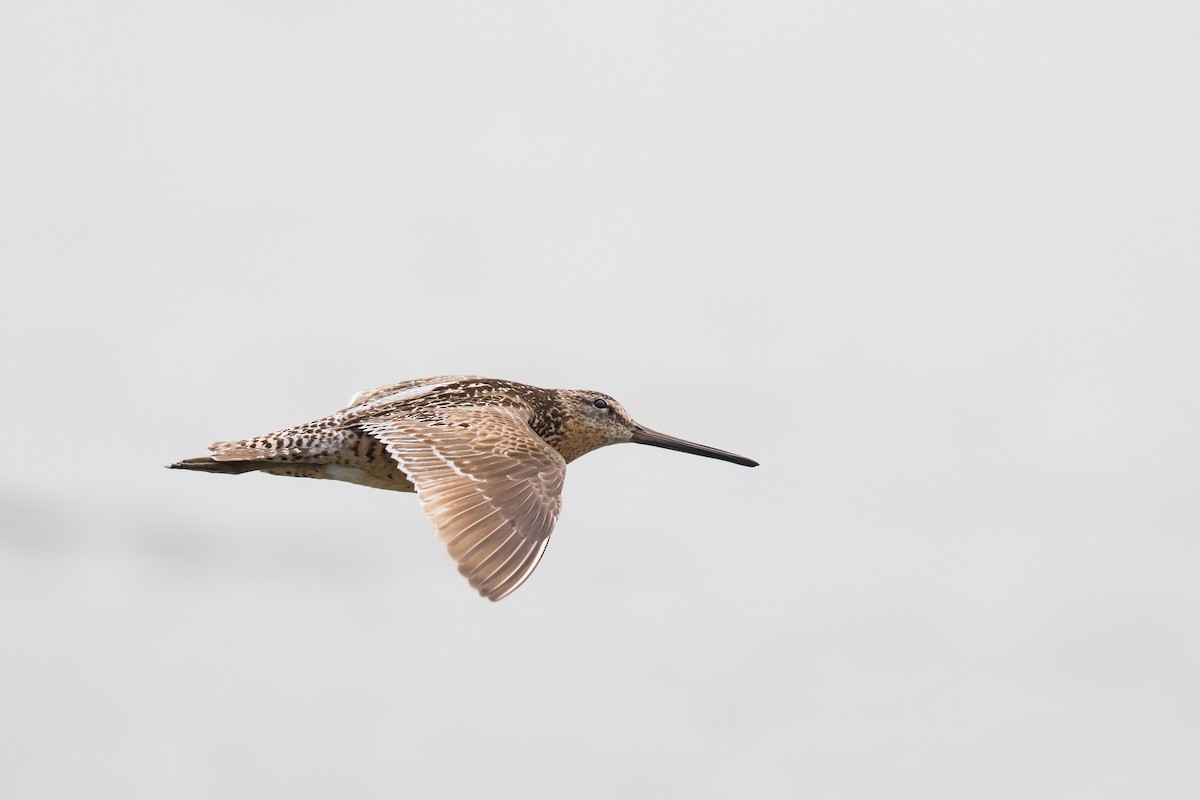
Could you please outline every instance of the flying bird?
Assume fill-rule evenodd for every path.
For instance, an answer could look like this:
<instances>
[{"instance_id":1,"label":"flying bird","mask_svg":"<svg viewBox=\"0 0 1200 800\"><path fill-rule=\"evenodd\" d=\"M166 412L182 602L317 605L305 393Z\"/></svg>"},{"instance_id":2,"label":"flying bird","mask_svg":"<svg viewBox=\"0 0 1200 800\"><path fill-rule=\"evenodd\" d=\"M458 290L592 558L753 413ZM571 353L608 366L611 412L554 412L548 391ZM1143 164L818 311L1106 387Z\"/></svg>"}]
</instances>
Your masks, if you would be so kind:
<instances>
[{"instance_id":1,"label":"flying bird","mask_svg":"<svg viewBox=\"0 0 1200 800\"><path fill-rule=\"evenodd\" d=\"M529 577L543 555L561 508L561 493L567 463L597 448L626 441L650 445L754 467L758 463L745 457L662 434L636 423L618 401L606 394L589 390L547 389L505 380L456 375L387 384L355 395L344 409L318 420L239 441L219 441L209 446L212 455L179 461L168 468L230 474L257 471L275 475L340 480L376 488L415 493L461 572L482 596L496 602L511 593Z\"/></svg>"}]
</instances>

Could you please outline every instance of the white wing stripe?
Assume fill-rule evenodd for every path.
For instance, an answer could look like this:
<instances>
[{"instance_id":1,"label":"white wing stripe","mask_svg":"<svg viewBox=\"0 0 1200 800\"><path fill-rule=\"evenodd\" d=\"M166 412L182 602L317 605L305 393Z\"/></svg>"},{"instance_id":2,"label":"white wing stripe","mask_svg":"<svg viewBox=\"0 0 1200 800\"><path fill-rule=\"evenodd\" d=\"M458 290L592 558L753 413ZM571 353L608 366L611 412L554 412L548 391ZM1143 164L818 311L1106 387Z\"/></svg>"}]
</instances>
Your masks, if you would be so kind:
<instances>
[{"instance_id":1,"label":"white wing stripe","mask_svg":"<svg viewBox=\"0 0 1200 800\"><path fill-rule=\"evenodd\" d=\"M454 383L456 381L448 381L439 383L420 385L396 392L362 403L355 403L362 397L369 394L371 390L357 394L350 400L351 406L343 413L352 414L362 413L381 406L418 397Z\"/></svg>"}]
</instances>

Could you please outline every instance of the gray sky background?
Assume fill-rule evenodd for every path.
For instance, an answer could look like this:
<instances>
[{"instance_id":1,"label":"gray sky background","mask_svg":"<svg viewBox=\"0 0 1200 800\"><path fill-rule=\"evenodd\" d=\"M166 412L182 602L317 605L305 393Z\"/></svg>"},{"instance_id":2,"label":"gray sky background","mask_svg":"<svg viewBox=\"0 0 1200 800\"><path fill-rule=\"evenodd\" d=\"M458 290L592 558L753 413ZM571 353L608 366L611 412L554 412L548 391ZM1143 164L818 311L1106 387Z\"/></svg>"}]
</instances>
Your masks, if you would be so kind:
<instances>
[{"instance_id":1,"label":"gray sky background","mask_svg":"<svg viewBox=\"0 0 1200 800\"><path fill-rule=\"evenodd\" d=\"M1195 3L290 3L92 4L50 1L0 11L0 258L3 268L0 362L7 457L0 462L0 790L3 798L430 797L1195 798L1200 791L1200 503L1198 499L1200 122ZM572 464L557 534L534 578L500 605L480 600L458 575L413 498L328 482L180 474L161 467L222 440L320 417L371 385L453 371L612 392L647 426L758 458L756 471L645 447L611 447Z\"/></svg>"}]
</instances>

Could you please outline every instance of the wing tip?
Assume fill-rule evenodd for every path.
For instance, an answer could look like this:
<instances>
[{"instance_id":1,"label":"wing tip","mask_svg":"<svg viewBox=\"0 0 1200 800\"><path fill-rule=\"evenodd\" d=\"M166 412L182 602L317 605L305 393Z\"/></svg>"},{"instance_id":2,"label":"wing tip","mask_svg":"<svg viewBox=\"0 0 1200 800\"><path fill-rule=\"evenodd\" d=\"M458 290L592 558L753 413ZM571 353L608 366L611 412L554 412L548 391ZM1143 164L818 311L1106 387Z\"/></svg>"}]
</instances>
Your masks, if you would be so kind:
<instances>
[{"instance_id":1,"label":"wing tip","mask_svg":"<svg viewBox=\"0 0 1200 800\"><path fill-rule=\"evenodd\" d=\"M503 599L521 587L530 577L540 562L548 546L551 537L547 536L543 541L512 570L501 582L490 589L486 587L479 589L480 594L492 602L497 602Z\"/></svg>"}]
</instances>

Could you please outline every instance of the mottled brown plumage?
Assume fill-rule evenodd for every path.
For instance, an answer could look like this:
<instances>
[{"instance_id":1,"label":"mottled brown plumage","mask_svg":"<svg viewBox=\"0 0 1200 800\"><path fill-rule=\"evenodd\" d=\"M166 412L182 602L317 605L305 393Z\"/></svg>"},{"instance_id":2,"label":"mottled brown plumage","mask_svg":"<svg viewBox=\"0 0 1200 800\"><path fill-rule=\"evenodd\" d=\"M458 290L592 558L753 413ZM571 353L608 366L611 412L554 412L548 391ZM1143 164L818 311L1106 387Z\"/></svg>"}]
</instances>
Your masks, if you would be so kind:
<instances>
[{"instance_id":1,"label":"mottled brown plumage","mask_svg":"<svg viewBox=\"0 0 1200 800\"><path fill-rule=\"evenodd\" d=\"M561 507L561 491L567 463L601 446L629 441L674 449L754 467L757 463L737 455L669 437L639 426L611 396L586 390L551 390L509 381L469 376L444 376L386 385L355 395L345 409L318 420L249 439L213 443L210 456L179 461L172 468L234 474L257 471L278 475L342 480L376 488L417 493L425 511L464 576L485 597L497 601L513 591L530 575L544 552Z\"/></svg>"}]
</instances>

